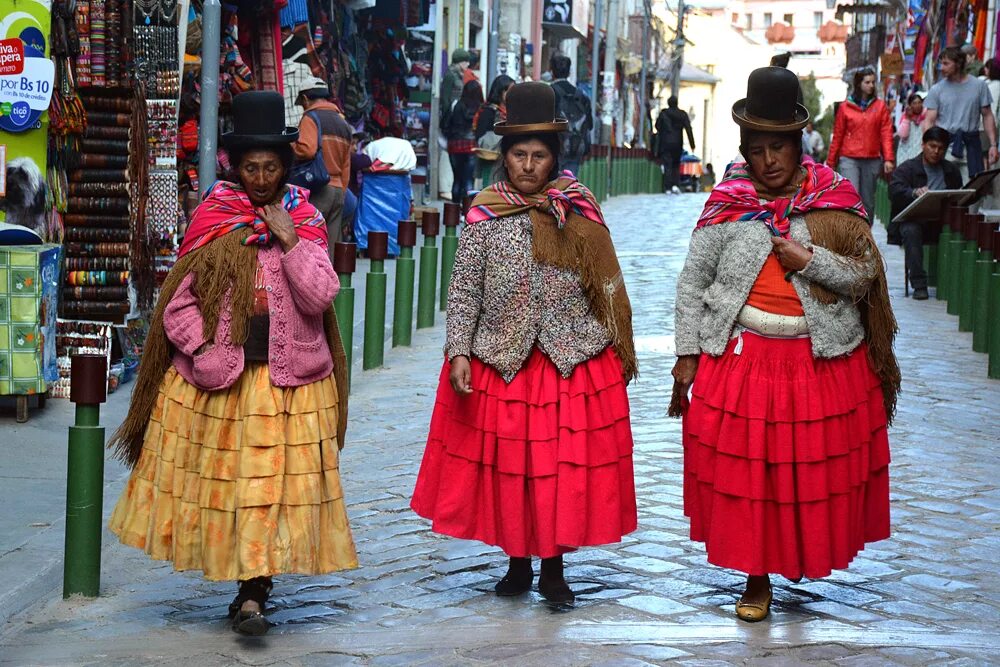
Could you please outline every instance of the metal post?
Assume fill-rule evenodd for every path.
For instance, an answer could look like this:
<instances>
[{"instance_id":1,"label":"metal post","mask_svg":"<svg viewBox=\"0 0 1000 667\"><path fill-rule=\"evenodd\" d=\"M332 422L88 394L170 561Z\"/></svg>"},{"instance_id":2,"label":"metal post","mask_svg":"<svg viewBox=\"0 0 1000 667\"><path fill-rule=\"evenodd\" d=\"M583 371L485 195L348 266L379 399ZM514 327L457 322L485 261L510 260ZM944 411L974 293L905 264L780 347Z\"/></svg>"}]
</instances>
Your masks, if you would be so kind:
<instances>
[{"instance_id":1,"label":"metal post","mask_svg":"<svg viewBox=\"0 0 1000 667\"><path fill-rule=\"evenodd\" d=\"M340 281L340 290L334 302L340 333L346 356L348 381L350 382L352 364L355 299L355 290L352 284L352 275L356 269L356 244L337 242L334 248L334 267Z\"/></svg>"},{"instance_id":2,"label":"metal post","mask_svg":"<svg viewBox=\"0 0 1000 667\"><path fill-rule=\"evenodd\" d=\"M440 220L440 214L436 211L424 211L422 219L422 230L424 237L424 242L420 252L419 269L420 278L418 291L417 328L426 328L434 326L438 252L435 239L439 232Z\"/></svg>"},{"instance_id":3,"label":"metal post","mask_svg":"<svg viewBox=\"0 0 1000 667\"><path fill-rule=\"evenodd\" d=\"M671 95L677 97L679 93L680 79L680 75L683 62L685 41L684 34L684 17L686 10L684 0L678 0L677 17L677 26L671 63Z\"/></svg>"},{"instance_id":4,"label":"metal post","mask_svg":"<svg viewBox=\"0 0 1000 667\"><path fill-rule=\"evenodd\" d=\"M487 63L487 77L486 82L487 90L498 75L498 58L501 4L501 0L492 0L489 4L490 8Z\"/></svg>"},{"instance_id":5,"label":"metal post","mask_svg":"<svg viewBox=\"0 0 1000 667\"><path fill-rule=\"evenodd\" d=\"M413 256L413 248L416 244L416 222L411 220L406 220L398 222L398 241L400 248L400 254L396 261L393 330L392 346L410 346L412 337L415 260Z\"/></svg>"},{"instance_id":6,"label":"metal post","mask_svg":"<svg viewBox=\"0 0 1000 667\"><path fill-rule=\"evenodd\" d=\"M964 288L962 282L960 261L965 242L959 233L952 236L948 243L947 265L949 270L947 293L947 314L959 316L961 292Z\"/></svg>"},{"instance_id":7,"label":"metal post","mask_svg":"<svg viewBox=\"0 0 1000 667\"><path fill-rule=\"evenodd\" d=\"M989 295L989 315L988 358L988 377L992 379L1000 379L1000 264L998 264L998 272L991 275Z\"/></svg>"},{"instance_id":8,"label":"metal post","mask_svg":"<svg viewBox=\"0 0 1000 667\"><path fill-rule=\"evenodd\" d=\"M220 0L205 0L203 5L202 52L199 140L199 187L203 195L216 180L216 172L218 137L218 97L220 65L221 15L222 9Z\"/></svg>"},{"instance_id":9,"label":"metal post","mask_svg":"<svg viewBox=\"0 0 1000 667\"><path fill-rule=\"evenodd\" d=\"M370 261L370 268L366 280L366 291L363 358L363 369L367 370L383 366L384 354L387 277L384 268L384 262L387 256L388 240L388 232L376 231L368 231L368 254Z\"/></svg>"},{"instance_id":10,"label":"metal post","mask_svg":"<svg viewBox=\"0 0 1000 667\"><path fill-rule=\"evenodd\" d=\"M648 64L649 37L651 26L651 10L649 0L643 0L644 20L642 38L642 67L640 75L640 110L641 114L638 145L641 149L646 147L646 132L648 116L647 68Z\"/></svg>"},{"instance_id":11,"label":"metal post","mask_svg":"<svg viewBox=\"0 0 1000 667\"><path fill-rule=\"evenodd\" d=\"M591 101L593 121L592 126L592 144L600 144L601 134L601 124L599 114L599 103L600 97L598 93L599 51L602 13L602 0L595 0L595 11L593 19L593 30L591 52Z\"/></svg>"},{"instance_id":12,"label":"metal post","mask_svg":"<svg viewBox=\"0 0 1000 667\"><path fill-rule=\"evenodd\" d=\"M104 450L104 428L99 426L100 404L106 402L107 380L107 358L103 355L73 355L71 362L70 400L77 405L75 424L69 428L64 559L64 575L63 598L79 593L89 598L98 596L100 584L101 542L103 515Z\"/></svg>"},{"instance_id":13,"label":"metal post","mask_svg":"<svg viewBox=\"0 0 1000 667\"><path fill-rule=\"evenodd\" d=\"M446 311L448 291L458 245L457 229L461 221L461 205L448 202L444 204L444 222L445 232L442 240L441 257L440 310Z\"/></svg>"},{"instance_id":14,"label":"metal post","mask_svg":"<svg viewBox=\"0 0 1000 667\"><path fill-rule=\"evenodd\" d=\"M617 45L619 28L619 0L609 0L604 63L602 73L603 84L602 95L602 123L601 142L611 146L612 140L615 87Z\"/></svg>"},{"instance_id":15,"label":"metal post","mask_svg":"<svg viewBox=\"0 0 1000 667\"><path fill-rule=\"evenodd\" d=\"M973 329L973 304L975 265L978 255L975 243L966 241L966 245L961 252L960 268L960 277L959 318L959 331L970 333Z\"/></svg>"},{"instance_id":16,"label":"metal post","mask_svg":"<svg viewBox=\"0 0 1000 667\"><path fill-rule=\"evenodd\" d=\"M989 349L989 319L990 279L996 264L991 257L985 257L981 255L975 263L973 317L973 351L980 353L987 353Z\"/></svg>"}]
</instances>

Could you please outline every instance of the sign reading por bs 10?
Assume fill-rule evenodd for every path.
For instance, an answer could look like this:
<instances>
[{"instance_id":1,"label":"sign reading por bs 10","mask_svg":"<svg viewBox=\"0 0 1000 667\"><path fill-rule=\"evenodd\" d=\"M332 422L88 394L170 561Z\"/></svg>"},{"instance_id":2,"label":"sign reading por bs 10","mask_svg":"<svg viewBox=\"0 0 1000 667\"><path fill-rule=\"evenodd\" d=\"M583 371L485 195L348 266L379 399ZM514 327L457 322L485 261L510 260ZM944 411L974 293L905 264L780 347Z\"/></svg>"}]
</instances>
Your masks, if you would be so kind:
<instances>
[{"instance_id":1,"label":"sign reading por bs 10","mask_svg":"<svg viewBox=\"0 0 1000 667\"><path fill-rule=\"evenodd\" d=\"M25 33L38 33L0 40L0 129L10 132L22 132L34 128L42 114L50 106L55 70L53 62L45 57L43 45L41 52L35 47L25 45L36 43L34 37L39 37L44 46L44 38L37 29L29 28Z\"/></svg>"}]
</instances>

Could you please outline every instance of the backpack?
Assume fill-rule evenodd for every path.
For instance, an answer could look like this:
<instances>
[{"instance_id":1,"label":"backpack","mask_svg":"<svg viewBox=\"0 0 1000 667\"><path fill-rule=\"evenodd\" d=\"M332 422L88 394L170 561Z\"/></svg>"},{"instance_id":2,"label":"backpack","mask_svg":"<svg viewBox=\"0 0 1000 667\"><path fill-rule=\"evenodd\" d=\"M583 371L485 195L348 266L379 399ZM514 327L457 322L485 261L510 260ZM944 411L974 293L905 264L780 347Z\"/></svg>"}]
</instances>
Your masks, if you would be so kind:
<instances>
[{"instance_id":1,"label":"backpack","mask_svg":"<svg viewBox=\"0 0 1000 667\"><path fill-rule=\"evenodd\" d=\"M556 88L556 115L566 119L570 125L567 132L562 133L561 140L561 157L573 160L578 160L583 158L587 151L588 143L586 128L591 118L589 99L575 87L572 93L561 93Z\"/></svg>"},{"instance_id":2,"label":"backpack","mask_svg":"<svg viewBox=\"0 0 1000 667\"><path fill-rule=\"evenodd\" d=\"M289 175L288 182L308 189L314 192L320 187L327 185L331 179L324 161L322 149L323 141L323 131L318 114L312 110L305 114L311 118L317 126L317 151L311 160L293 165Z\"/></svg>"}]
</instances>

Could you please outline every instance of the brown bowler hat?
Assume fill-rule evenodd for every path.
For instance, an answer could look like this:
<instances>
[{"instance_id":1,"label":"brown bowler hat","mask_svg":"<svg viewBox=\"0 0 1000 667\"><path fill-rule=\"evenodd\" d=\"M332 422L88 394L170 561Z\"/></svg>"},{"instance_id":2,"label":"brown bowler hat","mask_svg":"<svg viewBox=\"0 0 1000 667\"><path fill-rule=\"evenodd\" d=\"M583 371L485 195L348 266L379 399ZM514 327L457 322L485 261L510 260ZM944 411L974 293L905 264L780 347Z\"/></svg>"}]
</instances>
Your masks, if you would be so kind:
<instances>
[{"instance_id":1,"label":"brown bowler hat","mask_svg":"<svg viewBox=\"0 0 1000 667\"><path fill-rule=\"evenodd\" d=\"M800 88L798 78L793 72L781 67L762 67L754 70L748 77L747 96L732 106L732 118L741 127L752 130L768 132L785 132L803 129L809 120L809 111L799 102Z\"/></svg>"},{"instance_id":2,"label":"brown bowler hat","mask_svg":"<svg viewBox=\"0 0 1000 667\"><path fill-rule=\"evenodd\" d=\"M527 82L512 85L508 90L506 98L507 120L494 124L494 131L498 136L550 132L562 132L568 130L568 120L555 117L555 92L548 84L540 82Z\"/></svg>"}]
</instances>

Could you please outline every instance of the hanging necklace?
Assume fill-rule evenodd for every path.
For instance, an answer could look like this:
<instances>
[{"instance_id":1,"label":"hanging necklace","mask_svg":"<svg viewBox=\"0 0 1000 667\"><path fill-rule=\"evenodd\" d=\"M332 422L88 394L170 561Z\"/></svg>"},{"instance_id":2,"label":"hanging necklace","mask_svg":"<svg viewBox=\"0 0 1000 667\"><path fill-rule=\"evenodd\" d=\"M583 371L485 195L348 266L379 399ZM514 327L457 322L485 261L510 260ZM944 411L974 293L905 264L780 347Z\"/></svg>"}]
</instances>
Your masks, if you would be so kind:
<instances>
[{"instance_id":1,"label":"hanging necklace","mask_svg":"<svg viewBox=\"0 0 1000 667\"><path fill-rule=\"evenodd\" d=\"M154 12L158 10L159 0L134 0L134 8L143 18L142 22L147 26L151 24L151 19Z\"/></svg>"}]
</instances>

